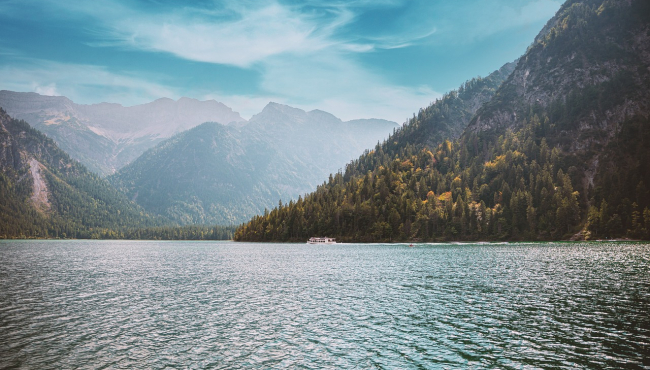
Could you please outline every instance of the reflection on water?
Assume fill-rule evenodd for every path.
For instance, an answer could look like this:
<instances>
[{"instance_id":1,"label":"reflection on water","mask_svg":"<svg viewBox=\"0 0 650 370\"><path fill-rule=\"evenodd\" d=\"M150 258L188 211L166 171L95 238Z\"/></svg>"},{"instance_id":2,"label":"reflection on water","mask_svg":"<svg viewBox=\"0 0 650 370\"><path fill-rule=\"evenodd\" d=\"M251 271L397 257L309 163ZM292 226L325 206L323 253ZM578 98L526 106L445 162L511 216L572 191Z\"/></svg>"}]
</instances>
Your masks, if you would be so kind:
<instances>
[{"instance_id":1,"label":"reflection on water","mask_svg":"<svg viewBox=\"0 0 650 370\"><path fill-rule=\"evenodd\" d=\"M51 241L0 241L0 368L22 367L27 368L362 368L650 368L650 245L633 243L465 245L343 245L323 246L213 242Z\"/></svg>"}]
</instances>

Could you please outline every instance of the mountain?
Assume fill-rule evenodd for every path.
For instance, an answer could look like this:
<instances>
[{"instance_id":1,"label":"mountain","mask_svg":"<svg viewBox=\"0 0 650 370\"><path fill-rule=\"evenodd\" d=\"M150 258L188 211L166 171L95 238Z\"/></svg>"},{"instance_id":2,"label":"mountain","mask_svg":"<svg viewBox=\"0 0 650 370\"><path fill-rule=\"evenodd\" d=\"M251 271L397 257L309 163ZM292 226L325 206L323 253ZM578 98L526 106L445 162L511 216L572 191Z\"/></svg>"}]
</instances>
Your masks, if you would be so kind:
<instances>
[{"instance_id":1,"label":"mountain","mask_svg":"<svg viewBox=\"0 0 650 370\"><path fill-rule=\"evenodd\" d=\"M278 204L279 200L291 200L312 190L332 173L343 167L347 162L384 138L398 126L395 122L373 119L344 122L329 113L317 110L308 112L276 103L269 103L260 113L252 117L248 123L225 125L213 122L207 122L159 144L109 178L111 182L148 211L160 214L182 224L206 223L231 224L243 222L252 216Z\"/></svg>"},{"instance_id":2,"label":"mountain","mask_svg":"<svg viewBox=\"0 0 650 370\"><path fill-rule=\"evenodd\" d=\"M18 119L22 119L54 140L65 151L92 171L101 175L105 175L113 173L161 141L204 122L211 121L227 124L233 122L246 122L240 115L221 103L212 100L202 101L186 98L182 98L176 101L164 97L150 103L128 107L111 103L84 105L76 104L67 98L60 96L45 96L34 93L15 92L3 90L0 94L0 107L4 108L8 114Z\"/></svg>"},{"instance_id":3,"label":"mountain","mask_svg":"<svg viewBox=\"0 0 650 370\"><path fill-rule=\"evenodd\" d=\"M546 240L632 237L650 239L650 153L647 149L650 137L650 3L644 0L568 0L547 24L494 94L473 112L444 102L461 94L455 91L421 112L386 141L348 166L345 173L335 176L303 199L277 208L262 216L257 216L237 230L235 239L260 241L283 240L303 241L311 236L326 235L343 241ZM462 134L456 139L453 130L446 130L447 140L442 140L425 127L444 127L452 116L470 118Z\"/></svg>"},{"instance_id":4,"label":"mountain","mask_svg":"<svg viewBox=\"0 0 650 370\"><path fill-rule=\"evenodd\" d=\"M29 126L25 121L13 119L1 108L0 111L0 237L74 237L79 238L102 237L117 237L119 231L135 227L153 227L163 225L162 219L152 217L116 190L105 180L90 172L57 147L53 140Z\"/></svg>"},{"instance_id":5,"label":"mountain","mask_svg":"<svg viewBox=\"0 0 650 370\"><path fill-rule=\"evenodd\" d=\"M577 197L580 204L580 213L571 217L581 232L574 237L608 238L625 236L635 238L645 234L642 229L650 230L650 213L646 213L646 224L642 212L650 206L647 187L650 182L650 153L647 148L650 131L648 120L650 113L650 4L646 1L567 1L536 39L517 68L490 103L481 108L467 130L477 137L493 137L507 131L530 132L529 137L543 138L550 147L558 149L559 169L570 176L572 185L578 192ZM555 217L555 223L563 218Z\"/></svg>"},{"instance_id":6,"label":"mountain","mask_svg":"<svg viewBox=\"0 0 650 370\"><path fill-rule=\"evenodd\" d=\"M453 140L459 138L479 108L493 97L497 90L513 71L517 62L515 61L504 65L498 70L483 78L478 77L467 81L457 89L445 94L429 106L419 111L408 123L402 127L374 151L365 154L346 168L346 180L353 176L361 176L378 168L380 162L403 155L405 150L410 150L426 148L434 148L447 139Z\"/></svg>"}]
</instances>

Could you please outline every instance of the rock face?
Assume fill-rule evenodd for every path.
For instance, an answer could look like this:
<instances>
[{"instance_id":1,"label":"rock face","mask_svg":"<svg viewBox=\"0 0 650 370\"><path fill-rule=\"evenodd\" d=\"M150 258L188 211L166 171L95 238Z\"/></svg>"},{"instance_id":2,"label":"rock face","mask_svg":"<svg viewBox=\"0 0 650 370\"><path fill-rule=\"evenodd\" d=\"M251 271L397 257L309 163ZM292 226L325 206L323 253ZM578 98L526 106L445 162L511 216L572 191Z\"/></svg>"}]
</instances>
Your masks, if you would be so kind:
<instances>
[{"instance_id":1,"label":"rock face","mask_svg":"<svg viewBox=\"0 0 650 370\"><path fill-rule=\"evenodd\" d=\"M221 103L212 100L206 101L184 98L175 101L166 97L150 103L129 107L108 103L85 105L76 104L66 97L44 96L34 93L23 93L8 91L0 91L0 105L13 117L27 121L31 125L55 140L60 147L91 170L101 175L106 175L114 172L136 158L149 148L179 132L189 129L207 121L218 122L224 124L246 122L240 115Z\"/></svg>"},{"instance_id":2,"label":"rock face","mask_svg":"<svg viewBox=\"0 0 650 370\"><path fill-rule=\"evenodd\" d=\"M232 224L238 223L277 205L279 200L288 201L314 189L332 173L344 167L346 163L388 136L398 125L394 122L373 119L344 122L329 113L317 110L308 112L276 103L271 103L246 123L226 126L212 122L205 123L159 144L108 179L147 210L158 213L183 224L200 223Z\"/></svg>"},{"instance_id":3,"label":"rock face","mask_svg":"<svg viewBox=\"0 0 650 370\"><path fill-rule=\"evenodd\" d=\"M542 123L538 129L551 145L559 146L564 153L579 158L575 166L583 178L581 192L586 197L590 196L590 188L597 187L598 178L606 176L606 172L619 165L615 164L614 154L608 149L633 121L647 121L650 114L650 2L635 0L571 0L566 2L537 37L512 74L489 103L480 109L468 127L469 132L500 132L505 129L518 130L530 123L534 115L547 118L547 124Z\"/></svg>"},{"instance_id":4,"label":"rock face","mask_svg":"<svg viewBox=\"0 0 650 370\"><path fill-rule=\"evenodd\" d=\"M48 191L46 183L41 174L41 169L42 165L34 157L29 160L30 173L33 181L32 184L32 195L30 199L33 206L39 211L44 212L50 209L50 203L48 199Z\"/></svg>"},{"instance_id":5,"label":"rock face","mask_svg":"<svg viewBox=\"0 0 650 370\"><path fill-rule=\"evenodd\" d=\"M649 5L641 1L608 1L587 0L583 1L567 1L537 37L510 77L499 90L492 102L480 110L468 128L473 132L490 130L499 127L518 128L525 123L524 118L532 106L551 111L561 105L566 106L575 111L573 126L580 133L593 129L616 130L616 122L637 114L647 114L650 106L650 90L648 84L650 57L650 30L647 23ZM627 19L621 24L611 21L618 17ZM620 94L603 96L601 94L616 91ZM606 105L589 103L600 102L606 100Z\"/></svg>"},{"instance_id":6,"label":"rock face","mask_svg":"<svg viewBox=\"0 0 650 370\"><path fill-rule=\"evenodd\" d=\"M453 140L459 138L466 128L470 121L481 106L492 99L497 90L512 72L517 64L517 61L504 64L505 65L484 78L474 78L467 81L456 90L447 93L427 107L420 110L408 123L400 129L382 149L392 155L398 155L399 151L409 146L417 148L428 147L435 147L445 140ZM375 168L364 168L357 169L364 173Z\"/></svg>"}]
</instances>

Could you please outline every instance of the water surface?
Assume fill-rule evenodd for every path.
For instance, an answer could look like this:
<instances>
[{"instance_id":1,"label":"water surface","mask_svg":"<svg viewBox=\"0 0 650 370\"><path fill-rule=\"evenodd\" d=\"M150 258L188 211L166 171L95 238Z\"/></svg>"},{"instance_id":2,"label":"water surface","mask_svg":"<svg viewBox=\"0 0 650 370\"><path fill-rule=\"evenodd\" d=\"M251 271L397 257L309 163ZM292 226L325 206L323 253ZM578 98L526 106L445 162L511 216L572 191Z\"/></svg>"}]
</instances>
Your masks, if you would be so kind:
<instances>
[{"instance_id":1,"label":"water surface","mask_svg":"<svg viewBox=\"0 0 650 370\"><path fill-rule=\"evenodd\" d=\"M498 368L502 369L541 368L573 369L578 368L650 368L650 245L641 243L459 244L417 245L350 245L254 244L219 242L62 241L0 241L0 368L224 368L380 368Z\"/></svg>"}]
</instances>

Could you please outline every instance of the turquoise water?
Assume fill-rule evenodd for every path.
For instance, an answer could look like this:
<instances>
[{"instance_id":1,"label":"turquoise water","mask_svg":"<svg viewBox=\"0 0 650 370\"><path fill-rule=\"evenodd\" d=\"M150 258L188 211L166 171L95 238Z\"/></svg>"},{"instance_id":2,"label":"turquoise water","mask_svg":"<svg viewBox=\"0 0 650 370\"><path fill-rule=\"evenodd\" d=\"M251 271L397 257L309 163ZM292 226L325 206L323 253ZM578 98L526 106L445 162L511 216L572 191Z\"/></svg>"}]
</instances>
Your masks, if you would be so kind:
<instances>
[{"instance_id":1,"label":"turquoise water","mask_svg":"<svg viewBox=\"0 0 650 370\"><path fill-rule=\"evenodd\" d=\"M438 368L563 369L586 368L650 369L650 245L636 243L478 244L398 245L342 245L254 244L219 242L63 241L0 241L0 368L223 368L375 368L379 369Z\"/></svg>"}]
</instances>

